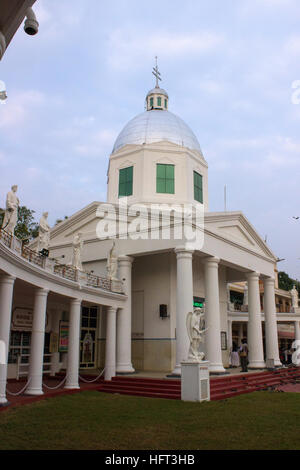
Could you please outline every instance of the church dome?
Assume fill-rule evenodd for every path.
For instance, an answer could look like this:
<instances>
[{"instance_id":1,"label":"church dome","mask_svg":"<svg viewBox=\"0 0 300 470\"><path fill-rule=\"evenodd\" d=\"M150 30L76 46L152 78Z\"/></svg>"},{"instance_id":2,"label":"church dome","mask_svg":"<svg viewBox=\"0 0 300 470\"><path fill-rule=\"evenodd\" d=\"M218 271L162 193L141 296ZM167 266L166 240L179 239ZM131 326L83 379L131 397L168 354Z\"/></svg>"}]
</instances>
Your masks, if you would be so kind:
<instances>
[{"instance_id":1,"label":"church dome","mask_svg":"<svg viewBox=\"0 0 300 470\"><path fill-rule=\"evenodd\" d=\"M200 152L202 154L199 143L195 135L186 123L180 118L174 114L168 111L169 99L168 93L164 89L160 88L159 83L162 79L158 68L156 56L156 64L152 72L156 79L156 86L147 93L145 105L146 111L132 119L123 129L117 138L113 148L113 153L127 145L139 145L155 143L163 141L173 143L186 148Z\"/></svg>"},{"instance_id":2,"label":"church dome","mask_svg":"<svg viewBox=\"0 0 300 470\"><path fill-rule=\"evenodd\" d=\"M130 121L128 123L123 129L117 138L113 149L113 153L117 151L126 145L139 145L155 143L156 142L167 141L202 153L199 143L194 133L184 121L176 115L166 110L160 109L150 109L138 115Z\"/></svg>"}]
</instances>

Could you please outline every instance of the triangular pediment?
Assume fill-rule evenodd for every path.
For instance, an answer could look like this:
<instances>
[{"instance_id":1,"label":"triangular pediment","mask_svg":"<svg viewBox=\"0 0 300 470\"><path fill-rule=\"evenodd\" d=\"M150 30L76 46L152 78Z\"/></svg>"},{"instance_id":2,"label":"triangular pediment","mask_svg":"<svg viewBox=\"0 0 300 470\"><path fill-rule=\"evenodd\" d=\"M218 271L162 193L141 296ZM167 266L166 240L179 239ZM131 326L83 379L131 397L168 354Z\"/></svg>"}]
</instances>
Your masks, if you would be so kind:
<instances>
[{"instance_id":1,"label":"triangular pediment","mask_svg":"<svg viewBox=\"0 0 300 470\"><path fill-rule=\"evenodd\" d=\"M214 234L218 237L227 240L232 244L239 245L242 247L276 260L276 256L272 252L257 232L244 215L240 212L232 212L228 213L224 212L225 213L209 213L205 215L205 229Z\"/></svg>"}]
</instances>

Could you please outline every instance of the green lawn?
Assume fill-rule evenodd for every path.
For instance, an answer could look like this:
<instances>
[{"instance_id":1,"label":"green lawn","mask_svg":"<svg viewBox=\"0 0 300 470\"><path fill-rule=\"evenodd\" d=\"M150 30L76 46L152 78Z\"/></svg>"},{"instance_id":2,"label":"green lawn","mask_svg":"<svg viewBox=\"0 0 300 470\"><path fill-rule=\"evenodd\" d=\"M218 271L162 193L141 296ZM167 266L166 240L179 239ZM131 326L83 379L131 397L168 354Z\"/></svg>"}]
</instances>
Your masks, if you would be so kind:
<instances>
[{"instance_id":1,"label":"green lawn","mask_svg":"<svg viewBox=\"0 0 300 470\"><path fill-rule=\"evenodd\" d=\"M105 394L93 391L49 399L0 413L0 450L31 449L71 449L158 450L236 449L300 449L300 394L261 392L244 395L225 401L197 404L171 400L151 399Z\"/></svg>"}]
</instances>

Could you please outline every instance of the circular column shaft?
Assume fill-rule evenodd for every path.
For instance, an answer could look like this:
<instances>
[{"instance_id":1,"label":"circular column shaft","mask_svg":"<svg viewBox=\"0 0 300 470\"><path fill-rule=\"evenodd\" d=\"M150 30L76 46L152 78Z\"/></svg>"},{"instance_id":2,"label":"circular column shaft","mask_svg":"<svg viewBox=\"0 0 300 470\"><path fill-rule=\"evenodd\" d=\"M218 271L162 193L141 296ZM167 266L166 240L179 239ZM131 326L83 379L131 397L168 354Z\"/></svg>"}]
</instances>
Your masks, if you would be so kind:
<instances>
[{"instance_id":1,"label":"circular column shaft","mask_svg":"<svg viewBox=\"0 0 300 470\"><path fill-rule=\"evenodd\" d=\"M266 354L266 359L274 359L274 366L282 366L279 356L278 337L277 321L276 318L275 293L275 279L271 278L264 279L264 303L265 325Z\"/></svg>"},{"instance_id":2,"label":"circular column shaft","mask_svg":"<svg viewBox=\"0 0 300 470\"><path fill-rule=\"evenodd\" d=\"M205 302L206 324L207 331L206 334L206 347L207 359L210 363L210 372L223 373L226 371L223 366L221 344L220 312L218 267L220 259L216 258L210 258L205 261Z\"/></svg>"},{"instance_id":3,"label":"circular column shaft","mask_svg":"<svg viewBox=\"0 0 300 470\"><path fill-rule=\"evenodd\" d=\"M69 326L68 351L67 360L66 383L64 389L79 389L79 360L80 338L80 329L81 307L81 300L77 299L72 299L70 303Z\"/></svg>"},{"instance_id":4,"label":"circular column shaft","mask_svg":"<svg viewBox=\"0 0 300 470\"><path fill-rule=\"evenodd\" d=\"M117 309L112 307L107 307L107 313L106 317L107 321L106 328L106 336L105 357L105 380L110 381L116 374L116 317Z\"/></svg>"},{"instance_id":5,"label":"circular column shaft","mask_svg":"<svg viewBox=\"0 0 300 470\"><path fill-rule=\"evenodd\" d=\"M3 341L5 351L3 351L5 357L1 358L4 363L0 363L0 407L8 403L6 396L7 370L7 366L9 347L10 332L11 322L11 317L13 297L13 293L15 277L6 275L0 278L0 340Z\"/></svg>"},{"instance_id":6,"label":"circular column shaft","mask_svg":"<svg viewBox=\"0 0 300 470\"><path fill-rule=\"evenodd\" d=\"M135 371L132 365L131 350L131 345L132 319L131 321L132 313L132 265L134 258L127 256L119 256L119 277L123 283L124 291L128 298L127 299L124 308L120 309L118 313L117 330L117 362L116 369L118 373L132 373Z\"/></svg>"},{"instance_id":7,"label":"circular column shaft","mask_svg":"<svg viewBox=\"0 0 300 470\"><path fill-rule=\"evenodd\" d=\"M35 290L34 304L32 329L31 340L30 359L28 380L30 380L29 385L25 393L29 395L42 395L43 393L42 387L43 373L44 344L46 316L48 291L49 290L39 288Z\"/></svg>"},{"instance_id":8,"label":"circular column shaft","mask_svg":"<svg viewBox=\"0 0 300 470\"><path fill-rule=\"evenodd\" d=\"M186 322L187 314L193 311L193 273L192 262L194 250L189 250L179 246L175 251L177 259L177 281L176 304L176 365L172 375L181 375L181 362L187 359L190 344L187 331Z\"/></svg>"},{"instance_id":9,"label":"circular column shaft","mask_svg":"<svg viewBox=\"0 0 300 470\"><path fill-rule=\"evenodd\" d=\"M249 368L258 369L265 368L264 354L263 349L262 327L261 318L260 296L259 287L259 273L254 272L247 274L248 286L248 308L249 312L248 329L248 337L249 359Z\"/></svg>"},{"instance_id":10,"label":"circular column shaft","mask_svg":"<svg viewBox=\"0 0 300 470\"><path fill-rule=\"evenodd\" d=\"M295 341L300 341L300 323L299 321L295 321L294 324L295 337Z\"/></svg>"}]
</instances>

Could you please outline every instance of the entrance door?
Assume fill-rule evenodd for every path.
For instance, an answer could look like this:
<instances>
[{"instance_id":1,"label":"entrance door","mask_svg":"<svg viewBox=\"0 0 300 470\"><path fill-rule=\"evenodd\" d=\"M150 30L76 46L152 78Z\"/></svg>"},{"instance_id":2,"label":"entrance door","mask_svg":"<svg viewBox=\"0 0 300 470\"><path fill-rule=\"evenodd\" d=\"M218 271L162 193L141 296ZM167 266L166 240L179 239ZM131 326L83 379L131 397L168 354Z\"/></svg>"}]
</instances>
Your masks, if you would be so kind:
<instances>
[{"instance_id":1,"label":"entrance door","mask_svg":"<svg viewBox=\"0 0 300 470\"><path fill-rule=\"evenodd\" d=\"M97 325L98 315L98 307L82 307L81 324L80 351L80 369L91 369L96 368L96 349L97 345L96 340Z\"/></svg>"}]
</instances>

